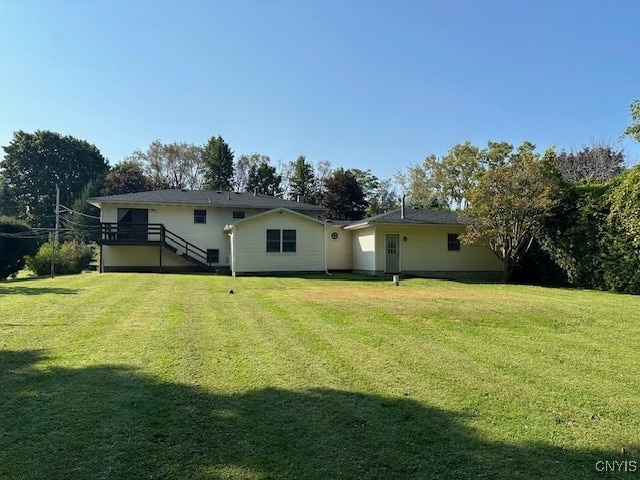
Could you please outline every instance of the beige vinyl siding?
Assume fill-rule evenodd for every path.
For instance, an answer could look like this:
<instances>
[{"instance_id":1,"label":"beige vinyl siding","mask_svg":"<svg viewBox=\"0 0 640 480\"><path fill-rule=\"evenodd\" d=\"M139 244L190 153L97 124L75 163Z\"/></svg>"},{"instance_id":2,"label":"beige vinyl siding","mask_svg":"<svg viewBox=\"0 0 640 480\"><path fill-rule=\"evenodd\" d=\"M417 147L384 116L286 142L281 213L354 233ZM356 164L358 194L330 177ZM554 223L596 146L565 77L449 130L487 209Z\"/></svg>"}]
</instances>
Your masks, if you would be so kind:
<instances>
[{"instance_id":1,"label":"beige vinyl siding","mask_svg":"<svg viewBox=\"0 0 640 480\"><path fill-rule=\"evenodd\" d=\"M229 237L223 230L226 224L236 222L232 215L235 210L244 211L247 218L261 212L259 209L221 208L202 206L175 206L153 205L120 205L106 204L101 211L101 222L117 222L117 208L148 208L148 222L164 224L167 229L180 236L203 250L212 249L219 249L219 265L224 266L230 265L230 252ZM204 209L207 213L206 224L194 224L194 213L196 209L200 210Z\"/></svg>"},{"instance_id":2,"label":"beige vinyl siding","mask_svg":"<svg viewBox=\"0 0 640 480\"><path fill-rule=\"evenodd\" d=\"M125 267L129 266L136 267L159 267L159 246L136 246L114 245L104 245L102 248L102 258L103 264L107 267ZM167 249L163 249L162 254L162 267L190 267L192 264Z\"/></svg>"},{"instance_id":3,"label":"beige vinyl siding","mask_svg":"<svg viewBox=\"0 0 640 480\"><path fill-rule=\"evenodd\" d=\"M352 270L353 245L352 232L337 226L328 225L326 229L327 255L327 268L330 270ZM332 239L330 235L335 232L338 236L338 239Z\"/></svg>"},{"instance_id":4,"label":"beige vinyl siding","mask_svg":"<svg viewBox=\"0 0 640 480\"><path fill-rule=\"evenodd\" d=\"M285 272L324 271L325 267L324 248L324 226L318 222L293 213L276 211L265 215L248 222L240 222L236 225L234 233L235 249L235 262L234 269L236 273L251 272ZM272 253L266 253L266 229L285 229L296 230L296 252Z\"/></svg>"},{"instance_id":5,"label":"beige vinyl siding","mask_svg":"<svg viewBox=\"0 0 640 480\"><path fill-rule=\"evenodd\" d=\"M447 244L447 233L464 233L464 226L388 226L376 227L376 263L382 271L386 262L385 253L385 234L400 234L400 251L401 271L406 272L425 272L432 271L437 272L476 271L485 272L502 271L502 263L488 247L462 244L460 251L449 251Z\"/></svg>"},{"instance_id":6,"label":"beige vinyl siding","mask_svg":"<svg viewBox=\"0 0 640 480\"><path fill-rule=\"evenodd\" d=\"M368 227L353 231L353 270L358 271L364 271L374 273L376 270L376 227Z\"/></svg>"}]
</instances>

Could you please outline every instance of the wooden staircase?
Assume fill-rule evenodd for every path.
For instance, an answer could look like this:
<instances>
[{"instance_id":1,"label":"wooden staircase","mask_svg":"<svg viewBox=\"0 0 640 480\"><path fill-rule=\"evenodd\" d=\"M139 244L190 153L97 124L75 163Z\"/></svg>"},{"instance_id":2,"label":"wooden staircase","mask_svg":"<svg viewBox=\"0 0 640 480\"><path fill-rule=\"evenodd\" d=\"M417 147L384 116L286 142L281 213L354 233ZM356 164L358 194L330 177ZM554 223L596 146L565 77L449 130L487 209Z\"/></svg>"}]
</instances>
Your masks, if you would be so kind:
<instances>
[{"instance_id":1,"label":"wooden staircase","mask_svg":"<svg viewBox=\"0 0 640 480\"><path fill-rule=\"evenodd\" d=\"M206 251L173 232L167 229L162 226L161 233L161 237L164 247L180 256L191 263L201 268L205 271L213 272L218 268L213 266L210 262Z\"/></svg>"},{"instance_id":2,"label":"wooden staircase","mask_svg":"<svg viewBox=\"0 0 640 480\"><path fill-rule=\"evenodd\" d=\"M218 263L212 264L206 251L177 234L165 228L164 224L154 223L133 223L129 224L107 223L102 222L100 245L156 245L161 246L178 255L204 271L215 272L221 269Z\"/></svg>"}]
</instances>

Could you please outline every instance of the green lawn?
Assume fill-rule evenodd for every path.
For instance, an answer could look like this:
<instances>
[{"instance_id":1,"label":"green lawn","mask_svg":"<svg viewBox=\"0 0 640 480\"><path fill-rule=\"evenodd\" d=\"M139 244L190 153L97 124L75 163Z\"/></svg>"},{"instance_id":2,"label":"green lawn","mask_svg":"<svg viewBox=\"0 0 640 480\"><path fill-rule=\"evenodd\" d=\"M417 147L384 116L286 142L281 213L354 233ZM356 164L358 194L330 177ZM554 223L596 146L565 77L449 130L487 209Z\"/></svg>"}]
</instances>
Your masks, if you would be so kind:
<instances>
[{"instance_id":1,"label":"green lawn","mask_svg":"<svg viewBox=\"0 0 640 480\"><path fill-rule=\"evenodd\" d=\"M404 280L400 285L348 276L328 278L234 278L203 275L87 274L53 279L20 279L0 284L0 479L356 478L483 478L526 479L611 477L601 462L626 461L626 479L640 475L640 297L595 292L506 285L474 284L418 279Z\"/></svg>"}]
</instances>

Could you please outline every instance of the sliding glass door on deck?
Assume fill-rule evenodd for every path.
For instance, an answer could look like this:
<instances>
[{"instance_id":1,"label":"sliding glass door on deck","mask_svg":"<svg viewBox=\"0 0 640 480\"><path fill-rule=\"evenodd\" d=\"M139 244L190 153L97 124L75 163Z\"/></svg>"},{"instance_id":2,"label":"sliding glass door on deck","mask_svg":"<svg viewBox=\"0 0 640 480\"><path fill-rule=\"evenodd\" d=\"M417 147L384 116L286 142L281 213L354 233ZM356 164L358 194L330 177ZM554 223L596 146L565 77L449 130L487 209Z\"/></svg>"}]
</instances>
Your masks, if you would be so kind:
<instances>
[{"instance_id":1,"label":"sliding glass door on deck","mask_svg":"<svg viewBox=\"0 0 640 480\"><path fill-rule=\"evenodd\" d=\"M123 239L148 240L148 209L126 208L118 208L117 214L118 234L118 239Z\"/></svg>"}]
</instances>

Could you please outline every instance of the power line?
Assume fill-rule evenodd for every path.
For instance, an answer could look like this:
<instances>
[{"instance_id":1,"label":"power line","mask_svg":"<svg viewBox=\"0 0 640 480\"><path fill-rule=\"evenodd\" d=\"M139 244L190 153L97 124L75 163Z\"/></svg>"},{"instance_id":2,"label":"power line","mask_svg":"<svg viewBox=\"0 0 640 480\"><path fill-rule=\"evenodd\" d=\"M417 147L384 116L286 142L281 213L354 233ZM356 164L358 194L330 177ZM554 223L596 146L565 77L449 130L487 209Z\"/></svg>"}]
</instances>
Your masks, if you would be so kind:
<instances>
[{"instance_id":1,"label":"power line","mask_svg":"<svg viewBox=\"0 0 640 480\"><path fill-rule=\"evenodd\" d=\"M40 239L48 237L50 231L48 232L32 233L26 232L16 233L12 233L0 232L0 237L6 238L19 239Z\"/></svg>"},{"instance_id":2,"label":"power line","mask_svg":"<svg viewBox=\"0 0 640 480\"><path fill-rule=\"evenodd\" d=\"M90 225L84 224L77 222L65 217L61 217L61 222L62 222L67 226L72 229L75 227L82 230L93 230L97 231L101 229L101 225Z\"/></svg>"},{"instance_id":3,"label":"power line","mask_svg":"<svg viewBox=\"0 0 640 480\"><path fill-rule=\"evenodd\" d=\"M100 217L86 214L76 211L70 208L63 205L60 205L61 209L62 207L66 211L61 213L69 213L76 214L81 216L98 220L100 220Z\"/></svg>"}]
</instances>

